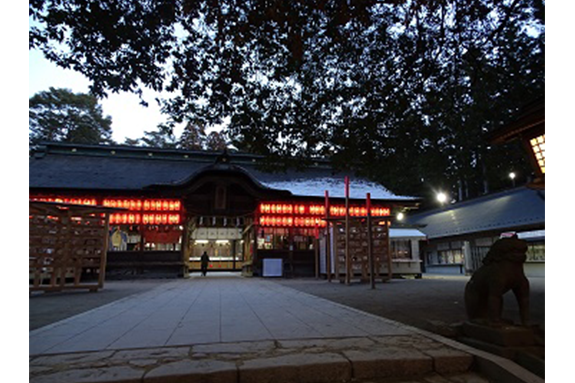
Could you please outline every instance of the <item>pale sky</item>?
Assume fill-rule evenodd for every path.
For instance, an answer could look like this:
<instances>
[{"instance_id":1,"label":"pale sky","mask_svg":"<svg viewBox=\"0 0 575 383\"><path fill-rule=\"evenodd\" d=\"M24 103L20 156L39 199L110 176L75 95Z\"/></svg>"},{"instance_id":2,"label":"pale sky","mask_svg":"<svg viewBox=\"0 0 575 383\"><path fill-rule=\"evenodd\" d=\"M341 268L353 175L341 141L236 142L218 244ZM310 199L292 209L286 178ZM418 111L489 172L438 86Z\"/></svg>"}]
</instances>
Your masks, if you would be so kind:
<instances>
[{"instance_id":1,"label":"pale sky","mask_svg":"<svg viewBox=\"0 0 575 383\"><path fill-rule=\"evenodd\" d=\"M104 114L112 117L113 139L119 144L123 143L126 137L135 139L143 136L145 131L156 130L156 125L167 120L160 112L154 98L156 93L149 91L144 93L144 99L149 103L148 107L140 106L138 95L126 93L111 94L105 99L100 100ZM76 93L88 93L90 81L81 74L71 70L62 69L44 58L41 52L34 50L30 50L28 55L29 65L29 98L41 91L47 91L50 87L59 88L67 88ZM176 135L180 135L180 131L176 130Z\"/></svg>"}]
</instances>

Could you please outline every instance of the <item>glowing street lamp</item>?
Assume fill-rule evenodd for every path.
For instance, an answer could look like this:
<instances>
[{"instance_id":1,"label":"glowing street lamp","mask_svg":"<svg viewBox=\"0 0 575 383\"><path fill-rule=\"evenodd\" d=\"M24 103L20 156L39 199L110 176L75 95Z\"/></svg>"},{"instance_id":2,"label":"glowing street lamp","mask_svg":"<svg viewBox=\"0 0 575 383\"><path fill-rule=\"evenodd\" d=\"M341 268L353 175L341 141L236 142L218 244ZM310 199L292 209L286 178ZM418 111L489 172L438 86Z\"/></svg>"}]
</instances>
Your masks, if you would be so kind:
<instances>
[{"instance_id":1,"label":"glowing street lamp","mask_svg":"<svg viewBox=\"0 0 575 383\"><path fill-rule=\"evenodd\" d=\"M513 187L515 187L515 180L516 176L515 172L510 172L509 174L509 178L513 181L512 182Z\"/></svg>"},{"instance_id":2,"label":"glowing street lamp","mask_svg":"<svg viewBox=\"0 0 575 383\"><path fill-rule=\"evenodd\" d=\"M448 198L446 193L442 192L439 192L436 196L437 201L441 204L444 205L442 204L446 203Z\"/></svg>"}]
</instances>

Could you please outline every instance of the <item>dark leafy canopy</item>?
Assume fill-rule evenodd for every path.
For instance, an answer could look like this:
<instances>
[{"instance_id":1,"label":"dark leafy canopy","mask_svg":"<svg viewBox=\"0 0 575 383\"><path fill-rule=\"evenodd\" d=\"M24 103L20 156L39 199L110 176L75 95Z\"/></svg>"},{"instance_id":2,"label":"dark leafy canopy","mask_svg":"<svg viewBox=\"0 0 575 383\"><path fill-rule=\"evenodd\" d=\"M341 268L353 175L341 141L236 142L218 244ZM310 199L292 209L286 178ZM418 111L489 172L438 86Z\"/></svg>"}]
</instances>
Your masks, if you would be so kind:
<instances>
[{"instance_id":1,"label":"dark leafy canopy","mask_svg":"<svg viewBox=\"0 0 575 383\"><path fill-rule=\"evenodd\" d=\"M156 131L145 131L143 137L138 139L127 138L123 144L134 146L140 146L155 147L171 149L175 148L189 150L203 150L222 151L227 149L229 143L224 132L213 131L206 135L205 126L193 124L190 121L185 127L180 137L176 138L173 132L173 127L169 124L159 124Z\"/></svg>"},{"instance_id":2,"label":"dark leafy canopy","mask_svg":"<svg viewBox=\"0 0 575 383\"><path fill-rule=\"evenodd\" d=\"M82 72L93 81L92 91L97 95L123 90L139 92L141 86L174 93L162 106L175 122L189 121L206 126L229 119L228 133L236 147L269 156L273 160L295 156L297 161L320 155L332 157L337 164L355 168L401 193L420 193L423 188L449 187L470 195L482 191L490 182L495 188L503 173L518 167L527 168L519 151L488 147L482 134L508 119L522 105L544 93L544 2L540 0L379 0L298 0L196 0L132 1L38 0L30 2L30 13L40 26L30 30L30 46L41 49L51 61Z\"/></svg>"},{"instance_id":3,"label":"dark leafy canopy","mask_svg":"<svg viewBox=\"0 0 575 383\"><path fill-rule=\"evenodd\" d=\"M49 91L40 92L29 99L29 144L32 149L41 141L56 141L87 144L111 143L112 123L111 117L104 115L96 97L87 94L75 93L67 89L60 89L50 88Z\"/></svg>"}]
</instances>

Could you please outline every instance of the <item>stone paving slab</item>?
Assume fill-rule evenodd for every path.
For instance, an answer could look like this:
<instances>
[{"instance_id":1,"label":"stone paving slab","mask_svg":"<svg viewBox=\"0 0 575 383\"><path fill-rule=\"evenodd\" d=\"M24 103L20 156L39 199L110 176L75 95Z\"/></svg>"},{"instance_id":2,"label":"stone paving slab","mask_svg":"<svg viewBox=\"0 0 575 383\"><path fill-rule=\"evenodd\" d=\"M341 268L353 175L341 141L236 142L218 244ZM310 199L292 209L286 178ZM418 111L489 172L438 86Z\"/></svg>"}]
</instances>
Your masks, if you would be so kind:
<instances>
[{"instance_id":1,"label":"stone paving slab","mask_svg":"<svg viewBox=\"0 0 575 383\"><path fill-rule=\"evenodd\" d=\"M236 278L230 278L179 280L173 281L144 292L30 332L29 337L30 355L74 352L219 343L259 340L275 340L330 337L356 337L376 335L401 335L410 333L402 327L369 315L358 315L358 311L261 279Z\"/></svg>"},{"instance_id":2,"label":"stone paving slab","mask_svg":"<svg viewBox=\"0 0 575 383\"><path fill-rule=\"evenodd\" d=\"M434 383L487 382L469 370L479 363L474 350L407 326L301 292L264 279L222 278L194 278L165 283L149 290L30 332L30 383L171 382L339 382L352 379L359 382L393 378L400 382ZM499 361L478 364L495 365L498 373L504 371Z\"/></svg>"}]
</instances>

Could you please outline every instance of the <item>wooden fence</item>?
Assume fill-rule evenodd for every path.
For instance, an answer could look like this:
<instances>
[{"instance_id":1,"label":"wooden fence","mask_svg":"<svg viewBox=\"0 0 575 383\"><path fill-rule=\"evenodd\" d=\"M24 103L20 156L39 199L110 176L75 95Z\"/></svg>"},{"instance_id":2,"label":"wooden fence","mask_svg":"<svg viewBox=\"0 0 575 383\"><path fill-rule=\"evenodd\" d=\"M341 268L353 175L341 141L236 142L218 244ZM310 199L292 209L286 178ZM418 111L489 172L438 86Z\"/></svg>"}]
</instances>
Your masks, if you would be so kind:
<instances>
[{"instance_id":1,"label":"wooden fence","mask_svg":"<svg viewBox=\"0 0 575 383\"><path fill-rule=\"evenodd\" d=\"M93 292L103 287L105 277L106 259L108 243L108 231L109 213L118 209L47 202L29 201L29 291L58 291L68 289L88 289Z\"/></svg>"}]
</instances>

